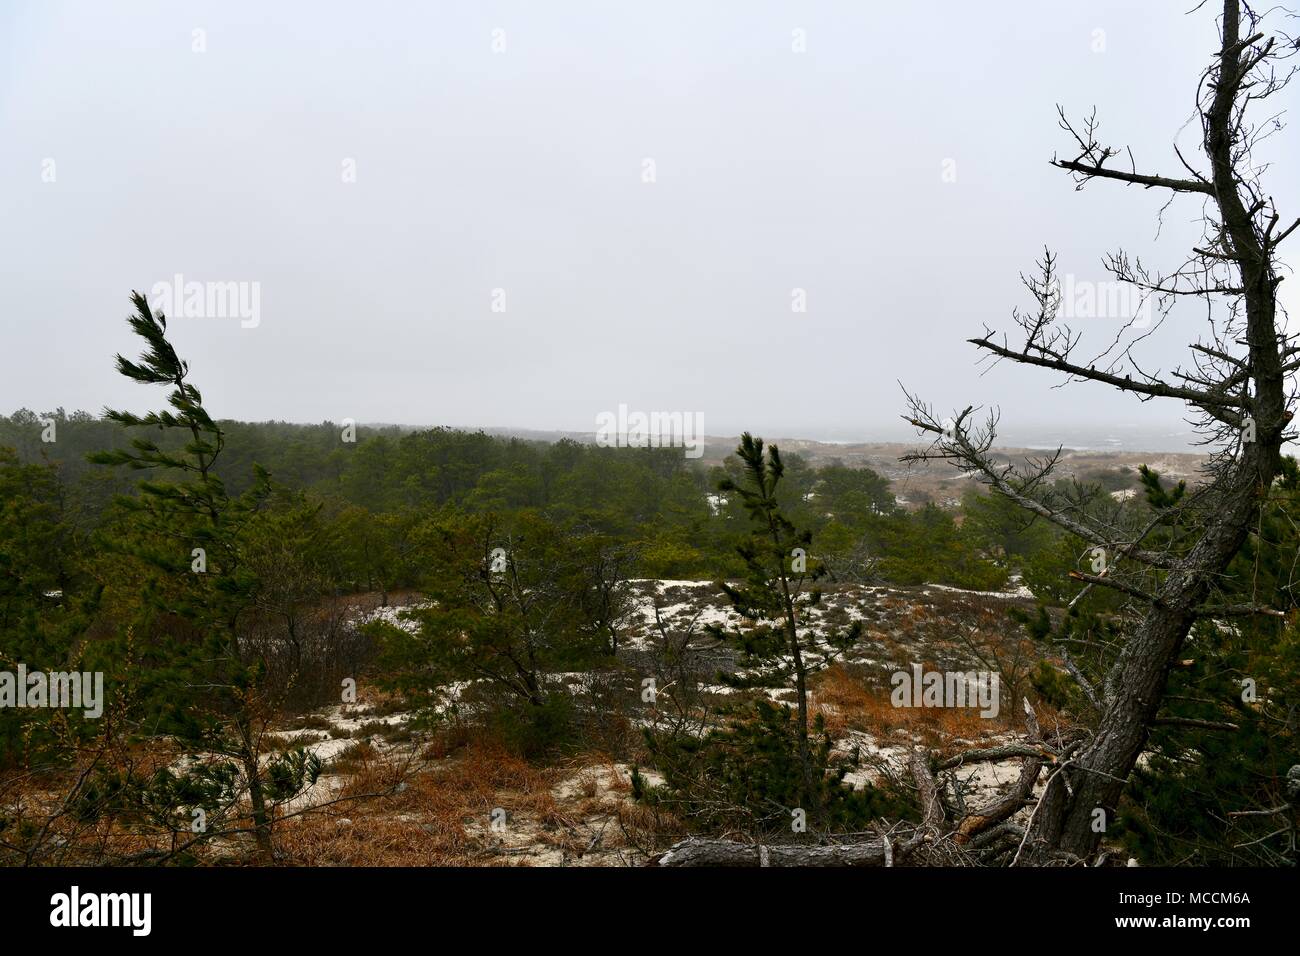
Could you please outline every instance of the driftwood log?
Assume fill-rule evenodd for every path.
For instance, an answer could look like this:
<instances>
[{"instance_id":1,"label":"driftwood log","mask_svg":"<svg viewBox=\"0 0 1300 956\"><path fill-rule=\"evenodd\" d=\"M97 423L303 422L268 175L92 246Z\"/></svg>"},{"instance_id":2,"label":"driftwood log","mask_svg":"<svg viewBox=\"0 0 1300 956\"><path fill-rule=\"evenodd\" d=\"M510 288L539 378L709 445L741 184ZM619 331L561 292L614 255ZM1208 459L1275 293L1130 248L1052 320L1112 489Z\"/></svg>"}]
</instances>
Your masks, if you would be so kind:
<instances>
[{"instance_id":1,"label":"driftwood log","mask_svg":"<svg viewBox=\"0 0 1300 956\"><path fill-rule=\"evenodd\" d=\"M722 840L692 838L677 843L657 860L659 866L702 866L725 867L775 866L848 866L885 866L888 854L885 840L879 839L853 844L819 845L775 844L747 844Z\"/></svg>"}]
</instances>

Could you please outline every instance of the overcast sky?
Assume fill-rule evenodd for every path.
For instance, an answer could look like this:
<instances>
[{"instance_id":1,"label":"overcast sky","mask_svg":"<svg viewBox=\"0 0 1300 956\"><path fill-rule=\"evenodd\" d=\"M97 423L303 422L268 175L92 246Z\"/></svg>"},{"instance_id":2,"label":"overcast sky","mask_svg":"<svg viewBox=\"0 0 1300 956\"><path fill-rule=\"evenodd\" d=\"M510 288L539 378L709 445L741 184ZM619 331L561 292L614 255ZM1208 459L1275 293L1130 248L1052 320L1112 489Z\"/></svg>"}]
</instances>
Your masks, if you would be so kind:
<instances>
[{"instance_id":1,"label":"overcast sky","mask_svg":"<svg viewBox=\"0 0 1300 956\"><path fill-rule=\"evenodd\" d=\"M702 413L706 432L868 439L900 436L901 381L944 410L972 403L1001 405L1007 434L1070 437L1102 429L1178 430L1182 408L1141 403L1093 384L1054 390L1050 373L1001 365L983 376L967 339L1029 304L1017 278L1049 244L1077 282L1102 280L1101 255L1122 245L1153 265L1175 266L1197 235L1195 199L1174 204L1156 241L1156 214L1166 196L1098 181L1080 193L1046 161L1071 145L1056 124L1055 103L1075 116L1097 105L1107 143L1131 146L1140 171L1177 174L1171 143L1192 114L1197 78L1217 42L1211 11L1185 15L1192 2L684 2L628 3L4 2L0 6L0 411L152 406L161 398L115 375L112 354L139 351L124 322L132 288L149 294L159 282L239 283L259 297L255 324L237 316L174 316L171 328L213 415L240 419L334 420L592 430L598 413L618 408ZM1300 215L1297 130L1273 138L1268 153L1282 162L1266 182L1284 214ZM1146 345L1149 368L1170 367L1201 330L1202 313L1187 308ZM1089 356L1111 341L1124 316L1079 319ZM1195 122L1178 139L1191 156Z\"/></svg>"}]
</instances>

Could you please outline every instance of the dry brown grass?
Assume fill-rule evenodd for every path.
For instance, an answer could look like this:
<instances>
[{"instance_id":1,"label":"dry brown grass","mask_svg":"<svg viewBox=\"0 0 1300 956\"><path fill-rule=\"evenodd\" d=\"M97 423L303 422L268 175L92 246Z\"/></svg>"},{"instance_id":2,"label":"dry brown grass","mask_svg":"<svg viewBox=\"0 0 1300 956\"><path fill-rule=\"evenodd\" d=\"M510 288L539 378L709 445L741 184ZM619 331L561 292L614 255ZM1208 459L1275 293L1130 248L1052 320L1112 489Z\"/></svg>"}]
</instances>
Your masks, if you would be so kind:
<instances>
[{"instance_id":1,"label":"dry brown grass","mask_svg":"<svg viewBox=\"0 0 1300 956\"><path fill-rule=\"evenodd\" d=\"M931 747L937 747L952 739L982 740L1008 730L1004 711L996 718L981 718L978 708L906 708L892 706L888 689L875 689L842 665L835 664L815 676L811 685L813 712L821 715L831 737L842 737L853 731L867 733L883 742L894 737L897 730L904 729L911 738Z\"/></svg>"},{"instance_id":2,"label":"dry brown grass","mask_svg":"<svg viewBox=\"0 0 1300 956\"><path fill-rule=\"evenodd\" d=\"M535 766L487 739L476 737L442 763L405 780L400 792L314 813L282 827L279 843L287 862L305 865L500 865L511 860L491 855L485 836L494 809L505 809L508 820L524 817L546 827L564 822L550 790L559 771ZM373 754L349 767L350 775L339 796L355 797L392 790L402 769Z\"/></svg>"},{"instance_id":3,"label":"dry brown grass","mask_svg":"<svg viewBox=\"0 0 1300 956\"><path fill-rule=\"evenodd\" d=\"M602 752L584 754L558 764L541 766L521 758L482 733L452 728L421 744L390 749L358 741L327 769L311 798L320 805L304 810L300 802L278 809L273 838L278 865L357 866L484 866L524 864L597 863L616 865L636 856L622 823L630 802L626 768ZM107 825L78 826L66 815L51 829L51 836L76 845L69 862L118 859L148 849L167 850L167 834L136 832L129 820ZM195 846L198 864L263 865L248 834L217 836L207 846ZM21 798L31 816L54 812L69 782L66 776L26 779ZM137 766L164 767L179 755L156 744L144 752L131 754ZM666 826L661 818L632 816L640 840ZM507 827L499 831L490 826L494 809L505 810ZM6 796L20 798L11 787Z\"/></svg>"}]
</instances>

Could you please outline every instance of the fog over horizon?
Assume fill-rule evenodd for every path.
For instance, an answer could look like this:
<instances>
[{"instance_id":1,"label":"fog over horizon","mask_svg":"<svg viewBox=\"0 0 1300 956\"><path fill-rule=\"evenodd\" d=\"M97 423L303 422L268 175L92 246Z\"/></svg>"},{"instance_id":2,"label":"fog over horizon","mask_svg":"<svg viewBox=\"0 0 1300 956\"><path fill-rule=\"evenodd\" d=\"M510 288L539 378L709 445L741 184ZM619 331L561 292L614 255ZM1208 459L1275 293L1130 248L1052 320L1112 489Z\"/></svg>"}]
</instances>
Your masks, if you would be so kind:
<instances>
[{"instance_id":1,"label":"fog over horizon","mask_svg":"<svg viewBox=\"0 0 1300 956\"><path fill-rule=\"evenodd\" d=\"M1178 173L1175 140L1193 165L1200 159L1191 90L1217 44L1206 15L1183 15L1191 4L1102 2L1037 18L1038 4L896 6L776 3L539 6L499 2L427 6L227 2L178 5L144 0L121 11L86 2L10 3L0 10L0 275L7 297L0 367L0 412L154 407L162 397L128 384L112 367L115 352L135 357L128 293L196 282L256 290L256 319L169 311L169 328L214 416L238 420L340 421L590 433L599 414L619 407L700 415L708 436L741 432L829 441L909 441L901 383L944 413L970 405L1001 408L1000 444L1175 450L1194 439L1177 402L1139 402L1097 383L1067 385L1047 370L983 364L968 341L988 328L1012 333L1011 310L1032 304L1020 281L1048 245L1072 286L1107 280L1101 256L1122 248L1154 268L1176 268L1199 238L1199 202L1152 192L1099 181L1081 191L1047 160L1074 156L1055 104L1076 121L1096 106L1103 140L1148 173ZM1154 373L1188 361L1187 345L1206 334L1204 309L1182 305L1159 327L1130 330L1143 369ZM1089 358L1106 350L1132 314L1072 318ZM1300 208L1300 182L1265 174L1279 209ZM1294 126L1263 143L1262 160L1297 156ZM1281 284L1282 304L1297 302L1294 276Z\"/></svg>"},{"instance_id":2,"label":"fog over horizon","mask_svg":"<svg viewBox=\"0 0 1300 956\"><path fill-rule=\"evenodd\" d=\"M1136 451L1174 451L1191 450L1187 446L1195 437L1191 427L1183 423L1173 423L1167 429L1149 428L1131 424L1091 427L1078 425L1062 429L1051 423L1034 424L1020 422L1011 427L999 427L996 446L1003 447L1046 448L1062 444L1068 447L1094 449L1111 448ZM884 423L873 429L797 427L786 429L746 424L703 422L703 434L710 438L735 437L746 431L767 440L794 439L830 444L915 443L929 441L915 427L900 419L897 423ZM467 430L481 429L499 433L587 435L593 434L593 429L553 429L490 425L468 422L395 423L363 422L361 426L395 425L402 428L418 429L443 426Z\"/></svg>"}]
</instances>

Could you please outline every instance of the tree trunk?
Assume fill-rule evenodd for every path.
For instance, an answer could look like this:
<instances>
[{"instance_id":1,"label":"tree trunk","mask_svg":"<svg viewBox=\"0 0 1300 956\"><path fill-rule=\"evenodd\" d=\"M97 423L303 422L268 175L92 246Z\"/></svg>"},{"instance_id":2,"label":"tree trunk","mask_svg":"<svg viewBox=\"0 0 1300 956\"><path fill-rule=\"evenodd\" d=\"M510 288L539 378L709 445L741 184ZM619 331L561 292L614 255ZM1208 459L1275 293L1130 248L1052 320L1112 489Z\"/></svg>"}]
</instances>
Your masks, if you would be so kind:
<instances>
[{"instance_id":1,"label":"tree trunk","mask_svg":"<svg viewBox=\"0 0 1300 956\"><path fill-rule=\"evenodd\" d=\"M273 848L271 830L271 820L266 804L257 754L253 744L249 727L241 720L238 724L241 741L241 756L248 785L254 828L254 833L259 853L268 864L273 859Z\"/></svg>"},{"instance_id":2,"label":"tree trunk","mask_svg":"<svg viewBox=\"0 0 1300 956\"><path fill-rule=\"evenodd\" d=\"M809 714L806 676L796 630L791 616L789 627L789 639L795 668L796 682L798 734L798 754L801 766L804 808L810 813L814 813L821 808L814 772L809 735Z\"/></svg>"},{"instance_id":3,"label":"tree trunk","mask_svg":"<svg viewBox=\"0 0 1300 956\"><path fill-rule=\"evenodd\" d=\"M1221 215L1225 250L1240 270L1251 378L1255 386L1249 413L1242 420L1255 426L1255 441L1243 435L1237 460L1220 473L1211 492L1215 515L1186 559L1166 577L1146 617L1126 645L1106 678L1105 707L1095 737L1067 772L1074 795L1070 797L1059 775L1045 800L1032 835L1040 851L1051 846L1084 859L1095 850L1103 834L1094 827L1095 811L1101 807L1110 822L1128 777L1142 751L1161 702L1170 665L1196 618L1197 610L1245 540L1261 502L1279 471L1282 434L1290 419L1286 407L1285 378L1275 323L1276 278L1270 248L1262 241L1242 195L1242 186L1235 165L1234 113L1243 79L1239 0L1224 0L1223 39L1212 103L1205 115L1205 150L1211 161L1214 199Z\"/></svg>"},{"instance_id":4,"label":"tree trunk","mask_svg":"<svg viewBox=\"0 0 1300 956\"><path fill-rule=\"evenodd\" d=\"M1258 496L1249 461L1243 460L1235 476L1237 486L1229 490L1227 505L1188 558L1189 570L1171 573L1157 595L1159 600L1130 638L1106 679L1106 705L1093 740L1066 771L1074 796L1070 798L1061 775L1054 779L1035 824L1031 842L1040 848L1056 848L1083 859L1094 852L1105 830L1097 827L1097 808L1105 811L1104 825L1112 821L1127 779L1141 753L1162 700L1169 669L1196 618L1196 608L1205 600L1213 579L1239 550L1257 506Z\"/></svg>"}]
</instances>

